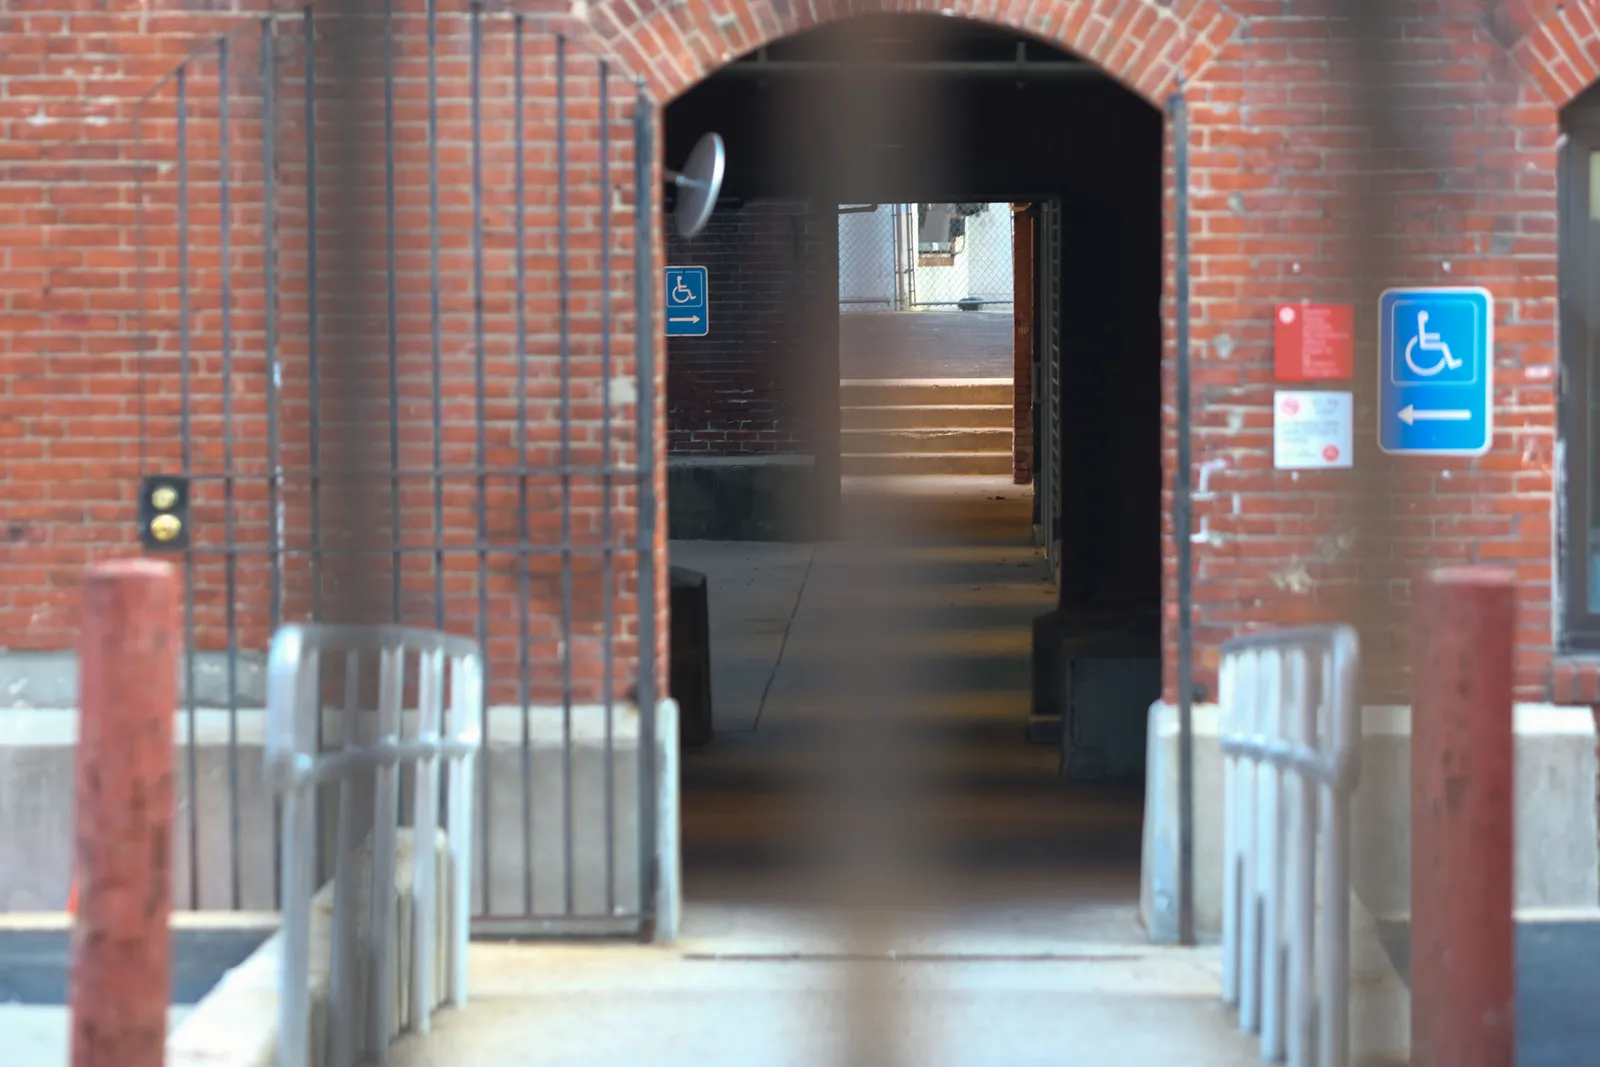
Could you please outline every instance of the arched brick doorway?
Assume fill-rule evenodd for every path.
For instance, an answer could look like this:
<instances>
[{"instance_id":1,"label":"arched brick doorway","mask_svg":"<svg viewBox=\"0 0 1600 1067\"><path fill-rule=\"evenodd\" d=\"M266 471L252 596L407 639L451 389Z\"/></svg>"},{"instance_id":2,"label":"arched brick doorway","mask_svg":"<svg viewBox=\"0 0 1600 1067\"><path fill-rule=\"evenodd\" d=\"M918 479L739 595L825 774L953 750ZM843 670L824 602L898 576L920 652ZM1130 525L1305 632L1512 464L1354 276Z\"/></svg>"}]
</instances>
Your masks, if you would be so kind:
<instances>
[{"instance_id":1,"label":"arched brick doorway","mask_svg":"<svg viewBox=\"0 0 1600 1067\"><path fill-rule=\"evenodd\" d=\"M1212 0L1170 6L1153 0L1100 0L1082 5L918 2L895 5L832 3L799 6L782 0L730 3L723 11L692 11L666 3L631 5L607 1L587 9L582 25L595 49L615 56L643 78L644 88L660 109L728 63L782 37L858 16L889 13L918 14L979 21L1042 41L1092 63L1151 105L1161 108L1175 91L1197 80L1229 42L1242 20L1227 7ZM1163 290L1170 301L1174 245L1172 237L1171 145L1169 136L1164 218L1167 270ZM1167 635L1167 696L1172 697L1176 639L1175 621ZM657 470L665 470L665 410L658 413ZM1167 604L1174 604L1176 572L1169 552L1164 577ZM1170 363L1175 337L1170 314L1163 319L1165 362ZM1175 437L1163 434L1164 465L1170 472L1176 456ZM658 601L665 613L665 570L663 566ZM1190 125L1193 140L1201 139L1197 119ZM664 376L656 394L664 398ZM658 236L657 258L664 247ZM665 497L664 479L657 491Z\"/></svg>"},{"instance_id":2,"label":"arched brick doorway","mask_svg":"<svg viewBox=\"0 0 1600 1067\"><path fill-rule=\"evenodd\" d=\"M1158 420L1159 400L1159 383L1154 372L1159 360L1159 306L1156 293L1162 287L1160 262L1161 232L1160 220L1161 210L1160 190L1162 186L1160 161L1161 155L1161 124L1158 111L1148 105L1165 103L1171 83L1177 83L1175 68L1168 66L1166 74L1145 77L1145 73L1133 72L1126 79L1113 83L1097 77L1096 84L1103 87L1106 96L1115 96L1126 102L1128 109L1139 113L1146 121L1140 124L1140 137L1148 136L1148 155L1142 157L1139 185L1144 191L1139 198L1140 208L1136 209L1143 219L1148 220L1148 235L1144 238L1150 250L1149 259L1151 273L1145 279L1143 291L1147 293L1146 319L1153 332L1138 353L1148 371L1149 393L1139 393L1137 425L1144 440L1150 441L1151 449L1145 462L1151 471L1158 469L1159 461L1153 448L1160 435ZM801 37L811 40L827 37L831 40L844 37L846 33L854 33L852 25L860 25L860 38L875 40L899 37L897 22L903 19L905 25L924 22L951 26L963 21L959 19L937 19L924 14L897 12L885 15L863 16L858 20L842 19L829 26L820 27L808 32L798 32L785 40L796 44ZM1161 553L1155 541L1160 527L1160 516L1157 506L1160 486L1142 481L1136 488L1126 487L1130 493L1136 493L1150 505L1147 526L1150 534L1149 547L1142 547L1142 562L1150 574L1150 588L1152 601L1157 594L1157 562ZM828 184L828 190L816 193L822 204L850 203L861 197L870 200L883 196L900 195L887 192L868 194L859 191L847 194L823 181L819 188ZM672 106L681 110L690 98L701 96L713 83L723 79L714 69L705 81L692 83L674 98ZM670 144L676 142L676 151L668 154L665 162L669 165L682 158L689 142L676 135L672 120L667 118L663 140ZM1102 155L1101 170L1113 175L1126 170L1122 162L1114 162ZM1130 83L1143 77L1154 87L1149 94L1130 90ZM1017 708L1017 743L1021 742L1020 729L1026 717L1026 710L1020 703ZM694 818L686 818L685 839L693 835ZM1132 851L1137 852L1137 832L1123 835L1126 840L1134 842ZM750 52L746 48L728 57L732 63ZM827 45L817 44L818 54L833 54ZM695 796L696 785L690 781L685 787L691 797ZM1129 58L1140 56L1141 47L1128 49ZM1168 57L1166 52L1152 44L1152 51L1163 57ZM782 121L775 113L768 121L782 127ZM1037 113L1042 116L1052 113L1050 108L1035 104L1042 109ZM871 70L873 59L862 57L863 66ZM809 197L813 189L802 178L801 183ZM1085 143L1082 150L1091 155L1098 154ZM782 44L771 53L774 59L783 51ZM669 368L675 363L670 351L666 361ZM835 166L843 161L830 157L829 166ZM692 877L688 884L696 892L697 880ZM674 264L697 262L693 260L669 260ZM951 189L949 194L959 200L964 198ZM825 113L835 116L837 109L824 109ZM1060 180L1062 176L1058 173L1046 181ZM1025 618L1020 631L1025 635L1027 627ZM986 26L995 26L997 22L982 20ZM676 504L675 500L668 504L669 513ZM842 31L835 36L828 31L835 29ZM698 126L693 133L684 136L698 136ZM671 389L671 379L667 379L666 389ZM906 197L917 198L916 194L904 193ZM813 101L813 107L820 106L821 101ZM977 195L978 189L965 190ZM981 20L971 19L967 23L976 23ZM719 716L725 710L718 706ZM1135 402L1130 397L1127 402L1131 405ZM915 135L908 140L916 141ZM1115 182L1114 178L1104 180ZM1143 751L1142 743L1138 748Z\"/></svg>"}]
</instances>

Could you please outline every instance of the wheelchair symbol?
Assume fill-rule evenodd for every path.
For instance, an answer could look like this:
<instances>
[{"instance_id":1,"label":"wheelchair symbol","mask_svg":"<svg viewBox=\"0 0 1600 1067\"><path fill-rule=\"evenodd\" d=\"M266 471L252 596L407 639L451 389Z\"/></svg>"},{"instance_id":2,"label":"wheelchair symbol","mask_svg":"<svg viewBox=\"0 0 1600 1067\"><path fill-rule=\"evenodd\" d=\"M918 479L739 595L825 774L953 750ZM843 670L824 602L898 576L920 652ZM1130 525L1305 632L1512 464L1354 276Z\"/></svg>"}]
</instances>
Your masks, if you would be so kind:
<instances>
[{"instance_id":1,"label":"wheelchair symbol","mask_svg":"<svg viewBox=\"0 0 1600 1067\"><path fill-rule=\"evenodd\" d=\"M1454 357L1447 343L1443 341L1438 333L1427 331L1427 323L1430 316L1428 311L1418 311L1417 316L1417 334L1408 341L1404 351L1404 358L1409 370L1421 377L1431 377L1446 369L1458 369L1463 365L1462 361ZM1434 359L1426 366L1418 363L1417 353L1435 353Z\"/></svg>"},{"instance_id":2,"label":"wheelchair symbol","mask_svg":"<svg viewBox=\"0 0 1600 1067\"><path fill-rule=\"evenodd\" d=\"M675 278L673 287L669 294L674 304L684 304L694 302L696 297L691 287L686 284L683 276L679 275Z\"/></svg>"}]
</instances>

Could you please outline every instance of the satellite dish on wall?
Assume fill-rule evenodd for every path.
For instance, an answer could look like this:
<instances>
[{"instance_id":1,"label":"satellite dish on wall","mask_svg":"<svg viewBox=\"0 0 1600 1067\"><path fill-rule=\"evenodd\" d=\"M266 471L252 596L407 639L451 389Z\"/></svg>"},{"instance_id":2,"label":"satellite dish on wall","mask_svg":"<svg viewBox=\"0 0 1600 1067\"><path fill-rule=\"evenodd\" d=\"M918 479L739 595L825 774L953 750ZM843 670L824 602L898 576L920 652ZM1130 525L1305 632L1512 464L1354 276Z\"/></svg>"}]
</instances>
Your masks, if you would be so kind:
<instances>
[{"instance_id":1,"label":"satellite dish on wall","mask_svg":"<svg viewBox=\"0 0 1600 1067\"><path fill-rule=\"evenodd\" d=\"M682 238L691 238L699 234L707 224L721 190L725 168L725 149L723 139L716 133L707 133L697 143L681 171L667 171L667 177L678 189L674 215L677 232Z\"/></svg>"}]
</instances>

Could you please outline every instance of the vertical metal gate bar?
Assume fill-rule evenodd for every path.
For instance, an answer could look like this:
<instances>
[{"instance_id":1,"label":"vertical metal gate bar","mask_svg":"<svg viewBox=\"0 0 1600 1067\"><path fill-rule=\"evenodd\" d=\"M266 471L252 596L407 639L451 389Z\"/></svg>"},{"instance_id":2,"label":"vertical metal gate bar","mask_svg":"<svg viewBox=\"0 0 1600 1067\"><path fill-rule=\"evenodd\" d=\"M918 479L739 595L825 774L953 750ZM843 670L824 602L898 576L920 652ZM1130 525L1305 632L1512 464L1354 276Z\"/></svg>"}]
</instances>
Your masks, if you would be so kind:
<instances>
[{"instance_id":1,"label":"vertical metal gate bar","mask_svg":"<svg viewBox=\"0 0 1600 1067\"><path fill-rule=\"evenodd\" d=\"M556 128L558 231L558 300L560 372L561 556L561 621L563 777L563 836L565 915L574 914L575 859L572 742L573 694L573 620L571 490L571 414L570 279L568 199L566 73L566 40L556 37Z\"/></svg>"},{"instance_id":2,"label":"vertical metal gate bar","mask_svg":"<svg viewBox=\"0 0 1600 1067\"><path fill-rule=\"evenodd\" d=\"M484 305L484 247L481 90L482 36L481 5L475 0L470 9L470 82L472 231L474 302L476 452L479 470L477 479L478 601L477 633L480 647L489 648L488 620L489 613L487 545L489 540L487 500L488 480L487 476L488 456L486 429L486 363ZM451 789L459 789L459 784L452 775ZM486 759L483 768L485 782L489 776ZM492 835L485 833L485 850Z\"/></svg>"},{"instance_id":3,"label":"vertical metal gate bar","mask_svg":"<svg viewBox=\"0 0 1600 1067\"><path fill-rule=\"evenodd\" d=\"M430 273L433 491L433 550L435 604L434 619L436 628L443 629L445 620L444 537L443 521L442 360L440 256L440 186L439 182L437 13L436 0L426 0L429 187Z\"/></svg>"},{"instance_id":4,"label":"vertical metal gate bar","mask_svg":"<svg viewBox=\"0 0 1600 1067\"><path fill-rule=\"evenodd\" d=\"M230 851L230 899L233 910L242 907L241 821L239 791L238 728L237 537L235 507L235 495L233 395L231 221L231 170L230 54L228 37L218 39L219 230L220 262L220 323L223 459L226 668L229 749L228 756Z\"/></svg>"},{"instance_id":5,"label":"vertical metal gate bar","mask_svg":"<svg viewBox=\"0 0 1600 1067\"><path fill-rule=\"evenodd\" d=\"M616 912L615 886L614 717L614 609L613 594L614 540L612 502L613 491L611 434L612 420L610 389L612 372L611 327L611 244L612 234L610 164L609 64L603 59L598 62L600 240L601 450L602 513L601 578L602 620L602 703L604 711L604 821L606 846L606 901L608 914Z\"/></svg>"},{"instance_id":6,"label":"vertical metal gate bar","mask_svg":"<svg viewBox=\"0 0 1600 1067\"><path fill-rule=\"evenodd\" d=\"M303 77L304 132L306 161L305 188L307 220L307 266L306 270L308 382L308 456L310 468L310 555L312 618L320 622L323 618L323 583L321 493L320 374L319 240L316 121L315 23L312 9L308 5L303 17L305 55Z\"/></svg>"},{"instance_id":7,"label":"vertical metal gate bar","mask_svg":"<svg viewBox=\"0 0 1600 1067\"><path fill-rule=\"evenodd\" d=\"M149 97L137 101L133 108L132 125L136 160L140 165L135 168L134 180L135 210L134 222L137 254L135 258L137 335L137 350L140 357L137 362L138 393L136 401L139 436L137 447L138 464L141 475L149 471L147 440L149 432L147 399L149 386L146 356L152 351L149 306L149 278L147 251L150 247L147 223L147 205L149 201L146 178L147 162L144 153L145 138L144 107Z\"/></svg>"},{"instance_id":8,"label":"vertical metal gate bar","mask_svg":"<svg viewBox=\"0 0 1600 1067\"><path fill-rule=\"evenodd\" d=\"M913 204L904 205L907 234L906 299L906 308L913 307L916 303L917 258L915 253L919 242L917 223L913 217L917 205Z\"/></svg>"},{"instance_id":9,"label":"vertical metal gate bar","mask_svg":"<svg viewBox=\"0 0 1600 1067\"><path fill-rule=\"evenodd\" d=\"M190 349L191 340L189 276L188 141L187 61L176 72L176 126L178 181L178 241L180 357L180 425L182 474L187 481L192 474L191 420L190 399L191 386ZM189 795L188 826L190 909L200 909L199 834L197 709L195 687L195 587L192 548L184 553L184 590L186 753Z\"/></svg>"},{"instance_id":10,"label":"vertical metal gate bar","mask_svg":"<svg viewBox=\"0 0 1600 1067\"><path fill-rule=\"evenodd\" d=\"M654 109L642 81L638 83L634 120L635 194L635 358L637 379L635 447L636 451L638 546L638 708L640 720L639 758L639 850L641 935L647 940L653 939L656 912L657 856L655 735L656 731L656 620L654 442L653 422L655 399L653 348L655 338L653 242Z\"/></svg>"},{"instance_id":11,"label":"vertical metal gate bar","mask_svg":"<svg viewBox=\"0 0 1600 1067\"><path fill-rule=\"evenodd\" d=\"M1050 210L1051 230L1050 274L1051 311L1050 320L1052 356L1050 382L1052 474L1050 502L1051 529L1049 551L1054 579L1059 590L1061 584L1063 524L1065 510L1065 485L1064 468L1067 451L1064 440L1063 403L1066 353L1063 326L1064 310L1063 287L1065 283L1063 267L1064 249L1064 206L1059 198L1052 201Z\"/></svg>"},{"instance_id":12,"label":"vertical metal gate bar","mask_svg":"<svg viewBox=\"0 0 1600 1067\"><path fill-rule=\"evenodd\" d=\"M1175 371L1176 467L1174 483L1173 518L1176 559L1178 625L1176 694L1179 732L1178 773L1179 874L1178 941L1185 946L1195 944L1194 885L1193 727L1192 716L1193 679L1192 620L1191 463L1190 418L1188 209L1187 204L1188 172L1186 100L1178 93L1169 101L1174 144L1175 230Z\"/></svg>"},{"instance_id":13,"label":"vertical metal gate bar","mask_svg":"<svg viewBox=\"0 0 1600 1067\"><path fill-rule=\"evenodd\" d=\"M279 441L282 374L279 349L277 212L276 105L275 51L272 19L261 19L260 66L262 113L264 344L266 368L266 423L269 476L267 481L269 530L269 622L274 633L283 619L283 529L280 511L282 470Z\"/></svg>"},{"instance_id":14,"label":"vertical metal gate bar","mask_svg":"<svg viewBox=\"0 0 1600 1067\"><path fill-rule=\"evenodd\" d=\"M384 130L386 242L386 322L388 339L391 538L391 618L398 624L402 617L402 515L400 465L400 404L398 326L396 163L394 80L394 62L395 50L393 0L386 0L384 15Z\"/></svg>"},{"instance_id":15,"label":"vertical metal gate bar","mask_svg":"<svg viewBox=\"0 0 1600 1067\"><path fill-rule=\"evenodd\" d=\"M523 884L524 915L534 914L531 722L531 666L528 648L530 635L528 444L528 415L526 215L526 161L524 16L517 14L513 26L514 72L514 200L516 316L518 499L518 534L519 703L521 736ZM491 833L485 832L482 847L482 876L486 913L494 914L490 895L489 858ZM481 800L487 827L489 804L487 759L480 761L479 776L483 791ZM487 689L483 687L482 735L486 743L489 739Z\"/></svg>"},{"instance_id":16,"label":"vertical metal gate bar","mask_svg":"<svg viewBox=\"0 0 1600 1067\"><path fill-rule=\"evenodd\" d=\"M306 148L308 372L308 441L310 472L310 543L313 619L320 622L325 616L323 549L321 396L320 307L317 120L316 29L313 9L308 5L304 12L305 57L304 64L304 133ZM320 876L320 865L325 852L325 831L322 819L309 817L314 854L308 861L314 879ZM323 737L323 708L319 700L315 710L317 738ZM314 796L304 802L315 814L316 804Z\"/></svg>"},{"instance_id":17,"label":"vertical metal gate bar","mask_svg":"<svg viewBox=\"0 0 1600 1067\"><path fill-rule=\"evenodd\" d=\"M277 236L276 81L274 21L262 18L259 73L261 79L262 109L264 342L266 367L266 423L269 472L267 487L268 498L270 591L269 623L273 634L282 623L284 595L284 527L280 438L280 409L282 382L278 332L278 257ZM280 908L283 832L281 797L273 799L273 905Z\"/></svg>"}]
</instances>

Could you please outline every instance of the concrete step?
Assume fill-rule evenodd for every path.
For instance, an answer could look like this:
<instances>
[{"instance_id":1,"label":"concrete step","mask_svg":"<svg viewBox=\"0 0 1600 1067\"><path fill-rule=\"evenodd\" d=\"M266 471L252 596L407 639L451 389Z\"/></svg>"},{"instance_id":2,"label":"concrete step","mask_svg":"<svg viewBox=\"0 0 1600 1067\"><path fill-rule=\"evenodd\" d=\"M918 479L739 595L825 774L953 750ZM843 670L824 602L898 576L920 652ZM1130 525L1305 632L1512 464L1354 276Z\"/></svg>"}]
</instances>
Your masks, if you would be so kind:
<instances>
[{"instance_id":1,"label":"concrete step","mask_svg":"<svg viewBox=\"0 0 1600 1067\"><path fill-rule=\"evenodd\" d=\"M937 453L950 454L966 452L1011 452L1013 432L1007 427L998 429L982 428L952 428L940 429L922 428L845 430L841 436L842 453L854 455L908 453Z\"/></svg>"},{"instance_id":2,"label":"concrete step","mask_svg":"<svg viewBox=\"0 0 1600 1067\"><path fill-rule=\"evenodd\" d=\"M1013 404L973 404L860 406L844 408L841 413L843 430L876 430L942 428L974 428L1011 430L1013 422Z\"/></svg>"},{"instance_id":3,"label":"concrete step","mask_svg":"<svg viewBox=\"0 0 1600 1067\"><path fill-rule=\"evenodd\" d=\"M1014 385L1010 378L965 379L845 379L841 381L841 406L845 408L879 406L1009 405L1014 402Z\"/></svg>"},{"instance_id":4,"label":"concrete step","mask_svg":"<svg viewBox=\"0 0 1600 1067\"><path fill-rule=\"evenodd\" d=\"M842 473L847 476L909 475L1009 475L1013 469L1013 457L1010 451L995 452L844 454L841 458Z\"/></svg>"}]
</instances>

